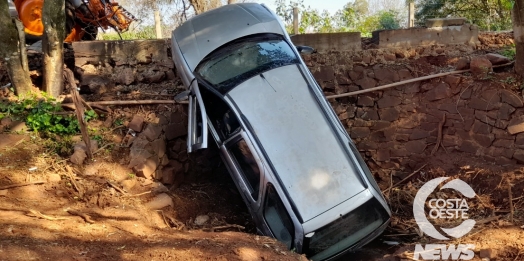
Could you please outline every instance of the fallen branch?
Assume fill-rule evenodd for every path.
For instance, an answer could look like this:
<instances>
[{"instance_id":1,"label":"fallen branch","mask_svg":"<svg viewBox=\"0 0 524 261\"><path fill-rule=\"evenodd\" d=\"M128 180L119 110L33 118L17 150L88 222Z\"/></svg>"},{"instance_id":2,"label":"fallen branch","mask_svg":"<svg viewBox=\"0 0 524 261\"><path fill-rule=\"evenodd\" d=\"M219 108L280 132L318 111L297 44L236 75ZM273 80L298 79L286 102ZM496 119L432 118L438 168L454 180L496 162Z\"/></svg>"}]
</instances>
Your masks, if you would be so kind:
<instances>
[{"instance_id":1,"label":"fallen branch","mask_svg":"<svg viewBox=\"0 0 524 261\"><path fill-rule=\"evenodd\" d=\"M443 127L445 123L446 119L446 115L444 112L442 120L439 124L438 129L437 140L435 145L431 153L432 156L437 152L439 147L441 146L442 136Z\"/></svg>"},{"instance_id":2,"label":"fallen branch","mask_svg":"<svg viewBox=\"0 0 524 261\"><path fill-rule=\"evenodd\" d=\"M427 164L424 164L424 165L410 174L406 177L389 188L383 191L383 193L385 193L401 184L402 183L407 180L414 175L424 168Z\"/></svg>"},{"instance_id":3,"label":"fallen branch","mask_svg":"<svg viewBox=\"0 0 524 261\"><path fill-rule=\"evenodd\" d=\"M245 227L239 225L233 224L227 224L229 225L219 226L213 227L204 229L204 231L208 231L215 232L217 230L228 229L232 228L236 228L244 231Z\"/></svg>"},{"instance_id":4,"label":"fallen branch","mask_svg":"<svg viewBox=\"0 0 524 261\"><path fill-rule=\"evenodd\" d=\"M117 145L114 143L108 143L101 147L97 150L94 152L92 153L95 154L96 154L101 151L107 147L113 145Z\"/></svg>"},{"instance_id":5,"label":"fallen branch","mask_svg":"<svg viewBox=\"0 0 524 261\"><path fill-rule=\"evenodd\" d=\"M398 82L385 85L367 89L346 93L334 95L326 96L326 99L332 99L357 95L370 92L386 89L406 84L411 83L437 78L449 75L465 73L470 71L470 69L466 70L461 70L442 73L435 74L416 78L411 79ZM500 65L493 66L493 68L508 66L513 64L513 62L508 63Z\"/></svg>"},{"instance_id":6,"label":"fallen branch","mask_svg":"<svg viewBox=\"0 0 524 261\"><path fill-rule=\"evenodd\" d=\"M78 122L82 136L82 138L86 145L86 151L88 159L92 159L93 155L91 149L91 144L87 129L86 123L84 120L84 111L85 109L82 102L82 98L80 97L74 77L73 73L70 69L66 68L64 71L64 75L67 85L70 90L73 101L76 108L75 111Z\"/></svg>"},{"instance_id":7,"label":"fallen branch","mask_svg":"<svg viewBox=\"0 0 524 261\"><path fill-rule=\"evenodd\" d=\"M157 212L160 212L162 216L163 220L168 228L172 228L171 227L166 218L162 210L157 210Z\"/></svg>"},{"instance_id":8,"label":"fallen branch","mask_svg":"<svg viewBox=\"0 0 524 261\"><path fill-rule=\"evenodd\" d=\"M128 194L121 197L135 197L145 195L153 192L151 191L147 191L142 193L137 194L133 194L133 195Z\"/></svg>"},{"instance_id":9,"label":"fallen branch","mask_svg":"<svg viewBox=\"0 0 524 261\"><path fill-rule=\"evenodd\" d=\"M512 185L509 179L507 179L508 187L509 204L510 206L510 222L513 223L514 219L514 208L512 192Z\"/></svg>"},{"instance_id":10,"label":"fallen branch","mask_svg":"<svg viewBox=\"0 0 524 261\"><path fill-rule=\"evenodd\" d=\"M83 196L83 192L77 184L74 177L73 176L73 171L71 167L67 165L65 165L66 170L67 170L66 172L72 184L75 189L79 194L79 197L82 198Z\"/></svg>"},{"instance_id":11,"label":"fallen branch","mask_svg":"<svg viewBox=\"0 0 524 261\"><path fill-rule=\"evenodd\" d=\"M66 220L70 218L60 217L50 217L52 216L45 215L38 211L31 209L29 209L29 212L31 212L26 215L31 216L32 216L40 218L45 219L52 221L61 220Z\"/></svg>"},{"instance_id":12,"label":"fallen branch","mask_svg":"<svg viewBox=\"0 0 524 261\"><path fill-rule=\"evenodd\" d=\"M108 184L112 187L119 192L124 195L127 195L128 193L122 189L112 182L111 181L107 181Z\"/></svg>"},{"instance_id":13,"label":"fallen branch","mask_svg":"<svg viewBox=\"0 0 524 261\"><path fill-rule=\"evenodd\" d=\"M25 186L31 185L35 185L47 183L44 181L33 181L35 182L30 182L19 184L14 184L0 187L0 190L10 189L13 188Z\"/></svg>"},{"instance_id":14,"label":"fallen branch","mask_svg":"<svg viewBox=\"0 0 524 261\"><path fill-rule=\"evenodd\" d=\"M495 221L499 219L501 217L497 216L490 216L492 217L485 218L481 220L476 221L475 225L476 224L477 225L489 223L493 221Z\"/></svg>"},{"instance_id":15,"label":"fallen branch","mask_svg":"<svg viewBox=\"0 0 524 261\"><path fill-rule=\"evenodd\" d=\"M173 100L124 100L122 101L106 101L90 102L86 102L87 105L95 106L100 105L139 105L158 104L187 104L189 103L185 101L179 102L177 102ZM72 108L70 107L75 105L71 103L64 103L66 104L62 104L62 106Z\"/></svg>"},{"instance_id":16,"label":"fallen branch","mask_svg":"<svg viewBox=\"0 0 524 261\"><path fill-rule=\"evenodd\" d=\"M72 215L81 217L86 222L92 224L96 223L94 222L96 221L92 220L90 216L86 214L82 213L78 211L72 210L67 210L68 213Z\"/></svg>"}]
</instances>

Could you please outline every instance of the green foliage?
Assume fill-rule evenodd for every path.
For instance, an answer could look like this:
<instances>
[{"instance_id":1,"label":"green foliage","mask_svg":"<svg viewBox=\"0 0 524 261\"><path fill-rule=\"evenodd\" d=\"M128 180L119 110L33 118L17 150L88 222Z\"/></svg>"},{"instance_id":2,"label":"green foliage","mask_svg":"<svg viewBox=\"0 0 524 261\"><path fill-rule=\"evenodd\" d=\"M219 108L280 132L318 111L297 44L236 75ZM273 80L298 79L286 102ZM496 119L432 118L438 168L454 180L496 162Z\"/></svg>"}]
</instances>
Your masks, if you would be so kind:
<instances>
[{"instance_id":1,"label":"green foliage","mask_svg":"<svg viewBox=\"0 0 524 261\"><path fill-rule=\"evenodd\" d=\"M381 11L378 15L378 21L380 25L380 29L391 30L395 29L399 29L400 27L399 21L397 17L398 17L398 13L392 10L388 10L390 11Z\"/></svg>"},{"instance_id":2,"label":"green foliage","mask_svg":"<svg viewBox=\"0 0 524 261\"><path fill-rule=\"evenodd\" d=\"M119 118L120 119L116 119L113 124L114 124L114 126L118 127L123 125L124 122L123 119Z\"/></svg>"},{"instance_id":3,"label":"green foliage","mask_svg":"<svg viewBox=\"0 0 524 261\"><path fill-rule=\"evenodd\" d=\"M513 0L418 0L415 1L417 8L416 19L420 25L423 25L427 19L433 18L456 17L464 17L471 23L478 25L483 30L490 30L494 31L503 30L509 30L512 28L511 17L511 11L513 3Z\"/></svg>"},{"instance_id":4,"label":"green foliage","mask_svg":"<svg viewBox=\"0 0 524 261\"><path fill-rule=\"evenodd\" d=\"M122 40L145 39L156 39L156 34L154 26L146 26L139 29L130 30L125 32L121 33ZM121 40L120 35L116 32L106 32L108 33L99 34L102 41L103 40Z\"/></svg>"},{"instance_id":5,"label":"green foliage","mask_svg":"<svg viewBox=\"0 0 524 261\"><path fill-rule=\"evenodd\" d=\"M57 103L55 99L45 94L43 97L38 97L34 94L18 101L14 102L4 102L0 103L0 119L8 116L16 120L20 120L25 121L28 128L36 132L59 134L76 134L79 130L78 121L74 115L64 114L60 103ZM97 118L95 111L86 111L85 119L89 120Z\"/></svg>"},{"instance_id":6,"label":"green foliage","mask_svg":"<svg viewBox=\"0 0 524 261\"><path fill-rule=\"evenodd\" d=\"M321 13L317 10L309 7L304 7L303 0L293 1L287 2L287 0L276 0L276 6L277 4L276 12L283 20L286 25L286 29L288 33L292 33L293 19L293 8L298 8L299 12L299 33L305 33L310 31L322 33L334 32L337 31L334 26L332 18L329 12L325 11Z\"/></svg>"},{"instance_id":7,"label":"green foliage","mask_svg":"<svg viewBox=\"0 0 524 261\"><path fill-rule=\"evenodd\" d=\"M382 11L372 15L369 14L369 5L367 0L357 0L348 3L340 10L333 15L326 11L321 12L312 8L304 6L303 0L292 1L282 0L276 0L276 12L282 19L286 26L287 32L292 33L293 8L296 7L299 9L299 33L317 33L340 32L359 31L365 37L369 37L373 31L383 29L396 29L400 28L399 15L397 11Z\"/></svg>"},{"instance_id":8,"label":"green foliage","mask_svg":"<svg viewBox=\"0 0 524 261\"><path fill-rule=\"evenodd\" d=\"M501 51L500 50L500 54L505 56L509 58L510 60L514 60L516 55L516 50L515 45L512 45L512 46Z\"/></svg>"},{"instance_id":9,"label":"green foliage","mask_svg":"<svg viewBox=\"0 0 524 261\"><path fill-rule=\"evenodd\" d=\"M88 110L84 112L84 120L87 122L91 120L97 119L98 117L98 116L94 110Z\"/></svg>"}]
</instances>

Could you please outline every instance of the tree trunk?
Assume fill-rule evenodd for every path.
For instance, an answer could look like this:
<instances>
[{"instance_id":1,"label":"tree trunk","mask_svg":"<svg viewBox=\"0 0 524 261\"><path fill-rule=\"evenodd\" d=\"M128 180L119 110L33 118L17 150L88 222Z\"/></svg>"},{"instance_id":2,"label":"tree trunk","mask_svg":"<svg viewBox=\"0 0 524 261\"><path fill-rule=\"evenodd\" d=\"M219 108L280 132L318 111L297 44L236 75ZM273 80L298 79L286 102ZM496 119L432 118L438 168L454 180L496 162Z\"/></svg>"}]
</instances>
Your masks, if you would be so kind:
<instances>
[{"instance_id":1,"label":"tree trunk","mask_svg":"<svg viewBox=\"0 0 524 261\"><path fill-rule=\"evenodd\" d=\"M43 86L45 91L53 97L60 95L63 89L63 67L64 63L63 58L63 41L65 38L65 0L45 0L43 8L43 17L44 31L42 43L43 57L43 66L44 81Z\"/></svg>"},{"instance_id":2,"label":"tree trunk","mask_svg":"<svg viewBox=\"0 0 524 261\"><path fill-rule=\"evenodd\" d=\"M515 72L524 78L524 0L515 0L513 7L512 13L513 23L514 37L516 49L515 64Z\"/></svg>"},{"instance_id":3,"label":"tree trunk","mask_svg":"<svg viewBox=\"0 0 524 261\"><path fill-rule=\"evenodd\" d=\"M2 27L2 32L0 35L0 56L5 62L10 79L17 95L24 95L33 90L31 81L28 70L24 69L23 61L19 51L26 46L20 46L19 35L14 23L9 13L8 5L7 1L0 0L0 24Z\"/></svg>"}]
</instances>

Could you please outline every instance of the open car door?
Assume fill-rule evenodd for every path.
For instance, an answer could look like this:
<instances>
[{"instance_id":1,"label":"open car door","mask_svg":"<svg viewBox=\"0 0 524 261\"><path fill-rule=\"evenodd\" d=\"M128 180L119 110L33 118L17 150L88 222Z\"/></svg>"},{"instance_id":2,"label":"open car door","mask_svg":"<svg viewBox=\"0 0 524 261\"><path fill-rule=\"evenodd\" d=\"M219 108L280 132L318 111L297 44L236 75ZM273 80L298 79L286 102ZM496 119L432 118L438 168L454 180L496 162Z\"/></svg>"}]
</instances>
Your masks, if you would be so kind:
<instances>
[{"instance_id":1,"label":"open car door","mask_svg":"<svg viewBox=\"0 0 524 261\"><path fill-rule=\"evenodd\" d=\"M189 102L188 115L188 126L187 149L188 153L200 149L207 148L208 136L207 116L205 108L199 88L197 80L196 79L192 81L188 95Z\"/></svg>"}]
</instances>

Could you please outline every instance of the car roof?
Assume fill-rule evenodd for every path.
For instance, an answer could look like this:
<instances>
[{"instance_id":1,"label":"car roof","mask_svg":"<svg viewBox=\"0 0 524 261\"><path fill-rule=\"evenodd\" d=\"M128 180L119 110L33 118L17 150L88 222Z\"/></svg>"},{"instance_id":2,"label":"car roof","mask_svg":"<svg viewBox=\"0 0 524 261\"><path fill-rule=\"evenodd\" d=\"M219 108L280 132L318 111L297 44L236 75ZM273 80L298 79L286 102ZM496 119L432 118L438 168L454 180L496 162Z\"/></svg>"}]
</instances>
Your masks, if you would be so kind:
<instances>
[{"instance_id":1,"label":"car roof","mask_svg":"<svg viewBox=\"0 0 524 261\"><path fill-rule=\"evenodd\" d=\"M366 189L366 185L362 182L358 171L343 140L327 116L323 112L303 75L297 65L287 65L263 73L247 80L230 91L227 95L228 99L235 104L244 121L247 121L252 133L258 141L267 159L275 172L280 184L294 204L304 223L310 220L360 193Z\"/></svg>"},{"instance_id":2,"label":"car roof","mask_svg":"<svg viewBox=\"0 0 524 261\"><path fill-rule=\"evenodd\" d=\"M282 35L286 35L277 17L264 6L257 3L241 3L227 5L214 9L191 18L173 31L173 38L178 45L191 71L194 71L196 67L204 57L219 47L233 40L249 35L263 33L272 33Z\"/></svg>"}]
</instances>

